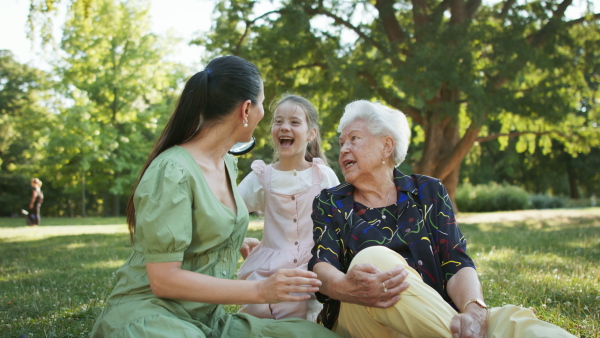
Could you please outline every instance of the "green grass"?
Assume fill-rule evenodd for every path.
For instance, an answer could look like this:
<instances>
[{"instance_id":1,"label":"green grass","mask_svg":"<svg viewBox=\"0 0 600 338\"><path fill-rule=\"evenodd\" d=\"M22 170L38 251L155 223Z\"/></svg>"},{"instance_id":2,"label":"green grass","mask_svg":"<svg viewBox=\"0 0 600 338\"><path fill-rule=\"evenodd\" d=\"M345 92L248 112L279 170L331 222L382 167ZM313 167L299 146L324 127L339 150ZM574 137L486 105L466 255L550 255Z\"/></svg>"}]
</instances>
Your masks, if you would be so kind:
<instances>
[{"instance_id":1,"label":"green grass","mask_svg":"<svg viewBox=\"0 0 600 338\"><path fill-rule=\"evenodd\" d=\"M124 218L49 219L42 219L42 227L26 227L23 219L0 219L0 337L17 337L23 333L33 337L64 337L87 336L113 286L115 270L123 263L130 253L129 240ZM495 223L474 223L460 225L469 242L469 252L477 264L487 303L492 306L514 304L533 308L540 318L558 325L581 337L600 337L600 213L591 216L582 211L582 217L556 218ZM260 238L261 230L253 230L247 235ZM228 306L228 310L234 312L238 307Z\"/></svg>"},{"instance_id":2,"label":"green grass","mask_svg":"<svg viewBox=\"0 0 600 338\"><path fill-rule=\"evenodd\" d=\"M553 219L541 221L531 220L519 222L474 224L465 224L460 227L469 240L469 252L478 266L478 271L488 305L495 306L510 304L533 308L539 318L563 327L573 334L583 337L600 337L600 266L600 217L588 218Z\"/></svg>"}]
</instances>

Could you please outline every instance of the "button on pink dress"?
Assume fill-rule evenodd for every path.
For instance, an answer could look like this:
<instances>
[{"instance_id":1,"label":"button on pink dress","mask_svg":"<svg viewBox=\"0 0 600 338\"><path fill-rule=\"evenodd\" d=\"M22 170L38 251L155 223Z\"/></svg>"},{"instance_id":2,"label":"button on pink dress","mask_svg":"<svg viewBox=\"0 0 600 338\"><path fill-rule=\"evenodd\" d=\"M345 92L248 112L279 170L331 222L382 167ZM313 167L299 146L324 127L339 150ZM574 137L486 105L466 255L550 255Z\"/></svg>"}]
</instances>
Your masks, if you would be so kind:
<instances>
[{"instance_id":1,"label":"button on pink dress","mask_svg":"<svg viewBox=\"0 0 600 338\"><path fill-rule=\"evenodd\" d=\"M255 161L252 165L252 169L258 174L264 190L265 205L264 216L264 232L261 244L254 249L246 259L240 268L238 275L238 279L255 280L262 280L267 278L279 269L297 268L307 270L307 264L312 255L313 240L311 215L313 199L323 190L320 184L323 178L323 174L317 164L323 164L322 160L315 158L312 164L312 187L295 194L280 194L272 191L270 185L271 181L272 165L267 165L262 161ZM286 302L274 304L259 304L243 305L240 312L248 313L260 318L302 318L315 321L322 307L312 293L310 300L301 302Z\"/></svg>"}]
</instances>

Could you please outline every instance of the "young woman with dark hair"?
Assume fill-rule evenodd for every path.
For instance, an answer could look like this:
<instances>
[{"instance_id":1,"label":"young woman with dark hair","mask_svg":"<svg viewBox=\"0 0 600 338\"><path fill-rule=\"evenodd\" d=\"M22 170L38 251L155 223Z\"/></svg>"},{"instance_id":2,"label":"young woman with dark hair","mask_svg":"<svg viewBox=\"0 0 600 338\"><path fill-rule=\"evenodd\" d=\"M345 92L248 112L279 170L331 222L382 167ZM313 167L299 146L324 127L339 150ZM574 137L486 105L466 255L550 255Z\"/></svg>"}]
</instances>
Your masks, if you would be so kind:
<instances>
[{"instance_id":1,"label":"young woman with dark hair","mask_svg":"<svg viewBox=\"0 0 600 338\"><path fill-rule=\"evenodd\" d=\"M280 270L270 278L260 281L242 281L233 279L240 249L244 241L248 222L248 211L235 185L237 172L236 159L227 152L236 143L249 141L258 122L262 119L264 94L260 73L252 63L234 55L213 59L205 69L190 78L168 123L142 170L135 191L128 204L127 215L134 251L117 273L117 283L91 333L91 337L171 337L324 336L331 335L330 331L314 323L297 319L281 321L261 319L245 314L227 314L221 304L277 303L283 301L305 301L308 293L316 292L320 284L314 273L300 270Z\"/></svg>"}]
</instances>

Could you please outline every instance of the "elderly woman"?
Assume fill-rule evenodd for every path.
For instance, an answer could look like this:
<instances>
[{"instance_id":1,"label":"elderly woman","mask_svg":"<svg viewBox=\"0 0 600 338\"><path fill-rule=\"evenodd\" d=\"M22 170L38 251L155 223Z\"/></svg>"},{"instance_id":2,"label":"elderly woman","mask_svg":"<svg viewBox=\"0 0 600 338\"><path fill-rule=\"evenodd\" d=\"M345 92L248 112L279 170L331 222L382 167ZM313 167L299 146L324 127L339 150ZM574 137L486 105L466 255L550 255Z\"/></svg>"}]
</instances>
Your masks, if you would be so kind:
<instances>
[{"instance_id":1,"label":"elderly woman","mask_svg":"<svg viewBox=\"0 0 600 338\"><path fill-rule=\"evenodd\" d=\"M439 180L421 175L406 175L395 169L405 158L408 147L410 131L406 118L402 113L379 104L366 101L357 101L347 105L338 129L340 146L339 163L346 181L337 187L323 190L315 200L313 207L314 237L315 243L309 269L315 272L322 283L318 297L324 305L320 318L324 325L344 337L387 337L403 335L414 337L478 337L487 335L497 337L573 337L568 333L556 326L536 319L531 310L515 306L487 309L473 261L466 253L466 241L457 224L450 200L445 188Z\"/></svg>"}]
</instances>

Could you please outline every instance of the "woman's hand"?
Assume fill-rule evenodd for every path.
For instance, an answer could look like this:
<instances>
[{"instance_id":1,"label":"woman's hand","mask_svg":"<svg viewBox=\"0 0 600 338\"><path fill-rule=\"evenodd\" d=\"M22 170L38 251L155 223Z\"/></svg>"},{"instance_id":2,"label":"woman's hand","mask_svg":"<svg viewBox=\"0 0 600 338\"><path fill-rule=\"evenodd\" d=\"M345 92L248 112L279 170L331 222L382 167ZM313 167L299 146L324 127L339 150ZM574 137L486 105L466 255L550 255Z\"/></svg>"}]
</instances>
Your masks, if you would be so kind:
<instances>
[{"instance_id":1,"label":"woman's hand","mask_svg":"<svg viewBox=\"0 0 600 338\"><path fill-rule=\"evenodd\" d=\"M254 248L260 244L259 240L255 238L250 238L246 237L244 240L240 249L240 253L245 260L250 253L251 253Z\"/></svg>"},{"instance_id":2,"label":"woman's hand","mask_svg":"<svg viewBox=\"0 0 600 338\"><path fill-rule=\"evenodd\" d=\"M321 283L314 272L297 269L281 269L272 274L269 278L258 283L258 292L265 303L277 303L285 301L304 301L310 299L310 295L306 293L314 293L319 291L319 287ZM292 295L301 293L303 295Z\"/></svg>"},{"instance_id":3,"label":"woman's hand","mask_svg":"<svg viewBox=\"0 0 600 338\"><path fill-rule=\"evenodd\" d=\"M453 317L450 328L453 336L455 338L487 337L487 309L482 308L475 304L469 304L463 313L458 314Z\"/></svg>"},{"instance_id":4,"label":"woman's hand","mask_svg":"<svg viewBox=\"0 0 600 338\"><path fill-rule=\"evenodd\" d=\"M342 294L341 301L357 304L370 307L387 308L394 305L401 298L400 294L408 288L409 284L405 280L408 272L402 265L386 272L382 272L372 264L357 264L351 268L341 281L335 283L339 293Z\"/></svg>"}]
</instances>

